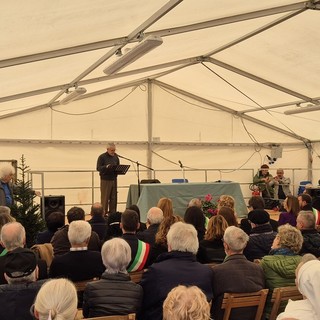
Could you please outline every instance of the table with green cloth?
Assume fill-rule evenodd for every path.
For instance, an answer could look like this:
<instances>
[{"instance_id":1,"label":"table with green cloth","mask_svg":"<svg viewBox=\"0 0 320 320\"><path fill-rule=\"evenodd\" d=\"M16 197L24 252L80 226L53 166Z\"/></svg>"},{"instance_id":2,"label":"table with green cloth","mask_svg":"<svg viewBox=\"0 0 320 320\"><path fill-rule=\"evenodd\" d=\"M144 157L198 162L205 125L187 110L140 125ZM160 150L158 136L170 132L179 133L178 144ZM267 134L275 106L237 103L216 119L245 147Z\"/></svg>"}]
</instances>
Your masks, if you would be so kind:
<instances>
[{"instance_id":1,"label":"table with green cloth","mask_svg":"<svg viewBox=\"0 0 320 320\"><path fill-rule=\"evenodd\" d=\"M213 196L213 200L217 201L220 195L231 195L235 200L236 205L235 208L238 217L247 216L247 209L239 183L235 182L209 182L205 183L171 183L167 184L163 183L140 184L140 198L139 195L138 185L130 185L127 198L127 207L135 203L139 207L141 216L141 221L146 221L146 216L148 211L151 207L156 206L160 198L165 197L172 199L175 214L177 214L183 217L189 201L193 198L199 198L203 199L207 194L211 194Z\"/></svg>"}]
</instances>

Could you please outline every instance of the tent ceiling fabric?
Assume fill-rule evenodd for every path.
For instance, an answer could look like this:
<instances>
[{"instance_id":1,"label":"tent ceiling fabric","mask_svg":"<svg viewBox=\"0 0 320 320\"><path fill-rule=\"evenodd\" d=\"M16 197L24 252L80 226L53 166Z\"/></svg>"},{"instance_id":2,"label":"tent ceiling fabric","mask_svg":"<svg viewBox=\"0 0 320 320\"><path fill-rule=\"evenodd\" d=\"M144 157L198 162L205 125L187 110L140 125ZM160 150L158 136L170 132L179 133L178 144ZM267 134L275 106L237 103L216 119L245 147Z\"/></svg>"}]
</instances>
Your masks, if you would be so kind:
<instances>
[{"instance_id":1,"label":"tent ceiling fabric","mask_svg":"<svg viewBox=\"0 0 320 320\"><path fill-rule=\"evenodd\" d=\"M156 86L167 86L173 91L189 93L195 98L203 99L213 104L221 105L221 110L238 117L274 126L294 139L320 141L319 119L320 111L296 115L284 115L284 111L304 107L311 103L319 103L320 63L319 54L320 32L320 1L265 0L261 1L251 0L234 1L216 0L173 0L169 1L127 0L112 2L103 0L70 2L45 0L41 1L32 0L23 2L14 0L2 4L2 18L0 22L1 45L0 58L0 120L32 111L57 106L66 89L73 86L85 86L88 93L81 98L87 100L106 92L152 80ZM124 52L135 46L143 34L153 34L162 36L163 44L114 75L106 76L102 70L118 58L114 54L120 47Z\"/></svg>"}]
</instances>

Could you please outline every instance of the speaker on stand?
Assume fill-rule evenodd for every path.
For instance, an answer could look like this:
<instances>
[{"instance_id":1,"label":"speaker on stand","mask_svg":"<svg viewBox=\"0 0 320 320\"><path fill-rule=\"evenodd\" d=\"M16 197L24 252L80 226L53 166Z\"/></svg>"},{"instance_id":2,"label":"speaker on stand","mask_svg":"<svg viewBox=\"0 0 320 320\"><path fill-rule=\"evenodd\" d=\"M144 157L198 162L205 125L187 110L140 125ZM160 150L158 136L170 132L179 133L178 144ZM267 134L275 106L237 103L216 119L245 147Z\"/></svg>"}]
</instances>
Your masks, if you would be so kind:
<instances>
[{"instance_id":1,"label":"speaker on stand","mask_svg":"<svg viewBox=\"0 0 320 320\"><path fill-rule=\"evenodd\" d=\"M65 196L61 195L54 196L50 195L51 196L45 196L41 198L41 210L43 218L45 219L53 212L57 212L55 211L62 212L64 215L65 213ZM43 211L44 208L44 213ZM44 207L43 205L44 203Z\"/></svg>"}]
</instances>

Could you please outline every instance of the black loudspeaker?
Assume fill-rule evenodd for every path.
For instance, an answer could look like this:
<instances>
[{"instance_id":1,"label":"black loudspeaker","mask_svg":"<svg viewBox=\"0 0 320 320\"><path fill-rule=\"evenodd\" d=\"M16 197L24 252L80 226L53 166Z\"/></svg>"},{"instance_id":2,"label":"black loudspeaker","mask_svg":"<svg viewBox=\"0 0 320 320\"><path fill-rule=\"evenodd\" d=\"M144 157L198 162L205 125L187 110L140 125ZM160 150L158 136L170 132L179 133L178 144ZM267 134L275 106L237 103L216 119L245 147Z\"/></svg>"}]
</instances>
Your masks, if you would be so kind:
<instances>
[{"instance_id":1,"label":"black loudspeaker","mask_svg":"<svg viewBox=\"0 0 320 320\"><path fill-rule=\"evenodd\" d=\"M144 179L143 181L142 179L140 183L143 184L159 183L161 182L157 179Z\"/></svg>"},{"instance_id":2,"label":"black loudspeaker","mask_svg":"<svg viewBox=\"0 0 320 320\"><path fill-rule=\"evenodd\" d=\"M51 196L45 196L41 198L41 209L42 207L42 202L44 199L44 215L46 219L52 212L57 212L55 211L62 212L64 215L65 213L65 196L60 195L58 196L53 196L49 195Z\"/></svg>"}]
</instances>

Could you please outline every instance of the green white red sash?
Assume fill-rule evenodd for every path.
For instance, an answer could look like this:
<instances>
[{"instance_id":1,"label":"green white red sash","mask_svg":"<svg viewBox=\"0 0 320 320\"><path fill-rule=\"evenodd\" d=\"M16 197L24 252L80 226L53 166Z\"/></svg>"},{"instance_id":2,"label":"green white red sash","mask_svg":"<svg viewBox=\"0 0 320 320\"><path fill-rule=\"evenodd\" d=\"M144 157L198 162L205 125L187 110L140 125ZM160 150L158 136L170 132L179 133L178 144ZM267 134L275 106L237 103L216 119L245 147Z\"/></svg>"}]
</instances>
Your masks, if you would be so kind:
<instances>
[{"instance_id":1,"label":"green white red sash","mask_svg":"<svg viewBox=\"0 0 320 320\"><path fill-rule=\"evenodd\" d=\"M316 219L315 218L316 222L316 225L319 225L320 223L320 213L317 209L313 208L312 209L312 210L314 214Z\"/></svg>"},{"instance_id":2,"label":"green white red sash","mask_svg":"<svg viewBox=\"0 0 320 320\"><path fill-rule=\"evenodd\" d=\"M143 269L146 263L148 255L149 255L150 247L150 245L140 240L138 240L138 247L136 255L132 263L128 268L127 270L128 272L139 271Z\"/></svg>"}]
</instances>

